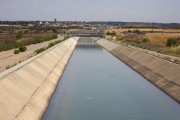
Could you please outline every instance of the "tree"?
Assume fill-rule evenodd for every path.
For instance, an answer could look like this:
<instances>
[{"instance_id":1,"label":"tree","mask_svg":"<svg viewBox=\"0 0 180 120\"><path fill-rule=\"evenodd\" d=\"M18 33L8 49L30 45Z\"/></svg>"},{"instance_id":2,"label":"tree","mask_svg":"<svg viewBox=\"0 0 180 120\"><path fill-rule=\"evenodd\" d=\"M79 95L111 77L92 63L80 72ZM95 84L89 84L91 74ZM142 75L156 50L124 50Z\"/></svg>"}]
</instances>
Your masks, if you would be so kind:
<instances>
[{"instance_id":1,"label":"tree","mask_svg":"<svg viewBox=\"0 0 180 120\"><path fill-rule=\"evenodd\" d=\"M45 27L44 32L46 32L47 34L48 29L46 28Z\"/></svg>"},{"instance_id":2,"label":"tree","mask_svg":"<svg viewBox=\"0 0 180 120\"><path fill-rule=\"evenodd\" d=\"M54 28L53 31L55 33L57 33L57 28Z\"/></svg>"}]
</instances>

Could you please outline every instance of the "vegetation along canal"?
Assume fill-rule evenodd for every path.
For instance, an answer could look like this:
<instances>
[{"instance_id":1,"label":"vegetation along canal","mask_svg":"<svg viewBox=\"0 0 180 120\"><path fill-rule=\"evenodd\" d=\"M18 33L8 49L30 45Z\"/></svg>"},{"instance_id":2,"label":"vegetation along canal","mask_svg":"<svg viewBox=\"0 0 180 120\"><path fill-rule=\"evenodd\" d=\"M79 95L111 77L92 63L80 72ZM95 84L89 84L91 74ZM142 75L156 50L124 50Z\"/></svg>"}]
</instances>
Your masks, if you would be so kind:
<instances>
[{"instance_id":1,"label":"vegetation along canal","mask_svg":"<svg viewBox=\"0 0 180 120\"><path fill-rule=\"evenodd\" d=\"M100 46L90 38L80 38L71 58L69 62L59 83L56 91L51 99L50 104L42 120L180 120L180 105L175 101L167 95L150 83L145 79L122 62Z\"/></svg>"}]
</instances>

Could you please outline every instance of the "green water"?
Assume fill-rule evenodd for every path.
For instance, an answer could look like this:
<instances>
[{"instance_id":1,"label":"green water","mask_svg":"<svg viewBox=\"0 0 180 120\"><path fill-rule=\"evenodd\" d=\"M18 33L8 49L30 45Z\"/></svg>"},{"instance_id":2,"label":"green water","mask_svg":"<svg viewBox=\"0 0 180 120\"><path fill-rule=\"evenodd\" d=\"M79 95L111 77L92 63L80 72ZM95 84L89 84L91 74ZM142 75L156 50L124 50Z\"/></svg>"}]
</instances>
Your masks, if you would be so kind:
<instances>
[{"instance_id":1,"label":"green water","mask_svg":"<svg viewBox=\"0 0 180 120\"><path fill-rule=\"evenodd\" d=\"M50 104L42 120L180 120L180 105L164 93L134 71L118 59L112 55L92 40L89 38L81 38L78 43L69 62L59 83L57 89L50 102Z\"/></svg>"}]
</instances>

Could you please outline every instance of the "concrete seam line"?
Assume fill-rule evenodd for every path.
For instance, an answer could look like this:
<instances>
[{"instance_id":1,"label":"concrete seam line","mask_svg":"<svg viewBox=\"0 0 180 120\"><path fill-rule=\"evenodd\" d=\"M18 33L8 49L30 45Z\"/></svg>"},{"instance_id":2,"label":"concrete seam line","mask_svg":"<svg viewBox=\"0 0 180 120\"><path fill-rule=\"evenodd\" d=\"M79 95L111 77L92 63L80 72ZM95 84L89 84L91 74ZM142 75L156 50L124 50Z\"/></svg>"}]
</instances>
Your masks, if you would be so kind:
<instances>
[{"instance_id":1,"label":"concrete seam line","mask_svg":"<svg viewBox=\"0 0 180 120\"><path fill-rule=\"evenodd\" d=\"M47 79L48 77L52 72L57 65L62 59L68 51L68 50L71 48L67 49L65 53L63 55L60 60L59 59L56 65L55 65L45 79L39 87L37 87L37 88L34 92L29 100L24 106L21 110L17 115L16 117L20 114L25 107L27 107L33 111L37 114L39 113L37 113L26 105L30 102L34 95L37 91L44 83ZM73 44L72 42L71 45ZM63 73L62 72L62 74L63 74ZM43 93L44 93L44 92L43 91ZM45 95L46 95L46 94L45 93Z\"/></svg>"},{"instance_id":2,"label":"concrete seam line","mask_svg":"<svg viewBox=\"0 0 180 120\"><path fill-rule=\"evenodd\" d=\"M46 53L52 49L56 47L61 44L62 44L68 40L70 39L70 38L56 45L51 48L50 48L39 54L34 56L35 57L30 58L15 66L9 69L4 71L5 72L0 73L0 79L1 79L7 75L17 70L30 62L37 58Z\"/></svg>"},{"instance_id":3,"label":"concrete seam line","mask_svg":"<svg viewBox=\"0 0 180 120\"><path fill-rule=\"evenodd\" d=\"M13 98L23 105L24 105L20 100L15 98L14 96L10 94L6 91L4 89L0 88L1 90L5 92L5 93Z\"/></svg>"},{"instance_id":4,"label":"concrete seam line","mask_svg":"<svg viewBox=\"0 0 180 120\"><path fill-rule=\"evenodd\" d=\"M1 108L7 112L14 117L15 117L15 116L2 107L0 105L0 109Z\"/></svg>"}]
</instances>

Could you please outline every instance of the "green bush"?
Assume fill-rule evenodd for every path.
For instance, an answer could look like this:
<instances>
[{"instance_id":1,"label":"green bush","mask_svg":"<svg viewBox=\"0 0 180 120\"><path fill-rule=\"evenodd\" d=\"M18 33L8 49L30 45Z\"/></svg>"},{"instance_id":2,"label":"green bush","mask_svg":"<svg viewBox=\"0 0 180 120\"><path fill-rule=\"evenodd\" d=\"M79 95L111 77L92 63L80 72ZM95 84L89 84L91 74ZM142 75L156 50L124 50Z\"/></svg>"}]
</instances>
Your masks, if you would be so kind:
<instances>
[{"instance_id":1,"label":"green bush","mask_svg":"<svg viewBox=\"0 0 180 120\"><path fill-rule=\"evenodd\" d=\"M106 35L116 35L116 33L112 32L114 33L107 32Z\"/></svg>"},{"instance_id":2,"label":"green bush","mask_svg":"<svg viewBox=\"0 0 180 120\"><path fill-rule=\"evenodd\" d=\"M128 30L128 32L133 32L130 30Z\"/></svg>"},{"instance_id":3,"label":"green bush","mask_svg":"<svg viewBox=\"0 0 180 120\"><path fill-rule=\"evenodd\" d=\"M17 33L16 37L17 39L21 39L23 36L23 34L21 33Z\"/></svg>"},{"instance_id":4,"label":"green bush","mask_svg":"<svg viewBox=\"0 0 180 120\"><path fill-rule=\"evenodd\" d=\"M149 41L146 39L147 38L143 39L143 42L147 43Z\"/></svg>"},{"instance_id":5,"label":"green bush","mask_svg":"<svg viewBox=\"0 0 180 120\"><path fill-rule=\"evenodd\" d=\"M20 50L14 50L14 54L19 54L20 52Z\"/></svg>"},{"instance_id":6,"label":"green bush","mask_svg":"<svg viewBox=\"0 0 180 120\"><path fill-rule=\"evenodd\" d=\"M135 33L139 33L141 31L137 30L132 31Z\"/></svg>"},{"instance_id":7,"label":"green bush","mask_svg":"<svg viewBox=\"0 0 180 120\"><path fill-rule=\"evenodd\" d=\"M23 52L27 50L27 47L23 46L21 46L20 48L19 46L19 51Z\"/></svg>"},{"instance_id":8,"label":"green bush","mask_svg":"<svg viewBox=\"0 0 180 120\"><path fill-rule=\"evenodd\" d=\"M167 40L167 46L176 46L177 44L177 40L170 38Z\"/></svg>"}]
</instances>

